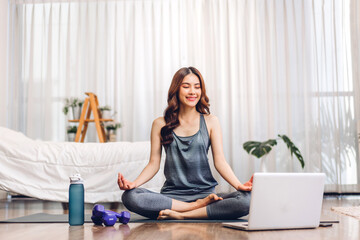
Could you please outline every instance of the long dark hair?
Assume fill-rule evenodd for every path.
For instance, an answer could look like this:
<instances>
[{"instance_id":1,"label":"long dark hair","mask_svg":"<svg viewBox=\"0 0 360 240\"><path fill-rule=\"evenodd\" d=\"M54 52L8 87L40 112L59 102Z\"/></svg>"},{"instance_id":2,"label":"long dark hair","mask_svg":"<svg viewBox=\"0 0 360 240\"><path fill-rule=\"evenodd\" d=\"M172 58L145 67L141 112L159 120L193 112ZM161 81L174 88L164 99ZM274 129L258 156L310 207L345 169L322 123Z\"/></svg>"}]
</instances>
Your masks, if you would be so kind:
<instances>
[{"instance_id":1,"label":"long dark hair","mask_svg":"<svg viewBox=\"0 0 360 240\"><path fill-rule=\"evenodd\" d=\"M205 84L202 76L200 72L196 68L192 67L185 67L178 70L173 77L168 93L168 100L167 98L168 105L164 112L164 117L166 124L161 130L161 144L165 146L171 144L173 138L172 131L180 125L179 118L178 113L179 115L179 102L178 93L183 80L187 75L191 74L195 74L198 78L200 82L201 92L201 97L199 101L196 106L196 110L200 113L205 114L210 114L209 106L210 106L208 97L206 94Z\"/></svg>"}]
</instances>

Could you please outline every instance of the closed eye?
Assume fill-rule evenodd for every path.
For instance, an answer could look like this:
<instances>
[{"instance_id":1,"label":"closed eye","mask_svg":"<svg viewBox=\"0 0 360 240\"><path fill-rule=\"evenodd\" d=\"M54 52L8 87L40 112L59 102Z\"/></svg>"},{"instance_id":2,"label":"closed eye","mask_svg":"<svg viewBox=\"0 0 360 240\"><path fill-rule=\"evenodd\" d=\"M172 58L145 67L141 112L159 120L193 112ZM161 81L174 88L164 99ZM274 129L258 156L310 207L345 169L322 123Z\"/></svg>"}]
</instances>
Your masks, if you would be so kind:
<instances>
[{"instance_id":1,"label":"closed eye","mask_svg":"<svg viewBox=\"0 0 360 240\"><path fill-rule=\"evenodd\" d=\"M184 88L189 88L190 86L190 84L188 83L183 83L181 86ZM199 83L195 84L195 89L200 89L201 87Z\"/></svg>"}]
</instances>

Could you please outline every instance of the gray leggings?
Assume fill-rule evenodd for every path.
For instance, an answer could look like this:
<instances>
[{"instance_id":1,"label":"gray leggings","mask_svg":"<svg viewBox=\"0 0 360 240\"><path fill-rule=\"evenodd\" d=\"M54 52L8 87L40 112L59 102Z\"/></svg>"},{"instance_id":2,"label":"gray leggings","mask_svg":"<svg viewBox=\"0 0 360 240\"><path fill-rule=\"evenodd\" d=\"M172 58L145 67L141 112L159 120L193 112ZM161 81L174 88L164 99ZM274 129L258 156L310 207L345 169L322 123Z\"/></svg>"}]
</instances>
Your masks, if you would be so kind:
<instances>
[{"instance_id":1,"label":"gray leggings","mask_svg":"<svg viewBox=\"0 0 360 240\"><path fill-rule=\"evenodd\" d=\"M142 188L137 188L125 191L122 196L122 201L125 207L129 210L138 214L152 219L156 219L160 211L166 209L171 209L172 205L172 198L162 194L150 191L146 189ZM249 213L250 199L250 192L237 191L232 193L224 194L217 194L218 196L223 198L223 200L214 202L206 206L207 214L209 219L217 219L221 220L230 219L236 219L243 216L247 215Z\"/></svg>"}]
</instances>

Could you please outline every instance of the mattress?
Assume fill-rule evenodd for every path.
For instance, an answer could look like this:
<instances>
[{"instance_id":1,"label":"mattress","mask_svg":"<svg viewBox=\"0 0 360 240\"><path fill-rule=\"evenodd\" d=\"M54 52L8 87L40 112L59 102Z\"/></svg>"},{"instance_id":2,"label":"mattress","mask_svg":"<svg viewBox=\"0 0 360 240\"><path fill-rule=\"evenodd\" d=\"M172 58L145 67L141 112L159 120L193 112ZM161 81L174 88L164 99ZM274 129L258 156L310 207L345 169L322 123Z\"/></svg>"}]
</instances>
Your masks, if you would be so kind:
<instances>
[{"instance_id":1,"label":"mattress","mask_svg":"<svg viewBox=\"0 0 360 240\"><path fill-rule=\"evenodd\" d=\"M150 153L150 142L122 142L100 143L51 142L33 140L27 137L23 134L6 128L0 127L0 189L40 199L53 201L68 202L68 191L70 183L69 176L79 172L84 180L85 196L85 202L89 203L104 202L117 202L121 201L122 190L120 190L117 184L117 175L120 171L128 180L133 181L140 173L149 161ZM141 186L153 191L159 192L164 182L163 165L164 160L162 160L161 168L155 177L147 183ZM163 159L165 154L162 154Z\"/></svg>"}]
</instances>

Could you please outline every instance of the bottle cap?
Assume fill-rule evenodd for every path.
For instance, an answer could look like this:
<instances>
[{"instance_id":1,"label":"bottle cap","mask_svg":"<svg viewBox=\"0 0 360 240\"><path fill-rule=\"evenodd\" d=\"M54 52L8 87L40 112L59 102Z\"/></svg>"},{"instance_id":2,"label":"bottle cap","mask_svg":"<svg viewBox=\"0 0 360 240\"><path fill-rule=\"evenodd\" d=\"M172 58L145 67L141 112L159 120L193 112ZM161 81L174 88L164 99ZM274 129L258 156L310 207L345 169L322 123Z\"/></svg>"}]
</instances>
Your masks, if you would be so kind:
<instances>
[{"instance_id":1,"label":"bottle cap","mask_svg":"<svg viewBox=\"0 0 360 240\"><path fill-rule=\"evenodd\" d=\"M78 173L76 174L72 175L74 176L69 177L70 179L70 183L73 184L81 184L83 183L83 179L82 179L80 174Z\"/></svg>"}]
</instances>

